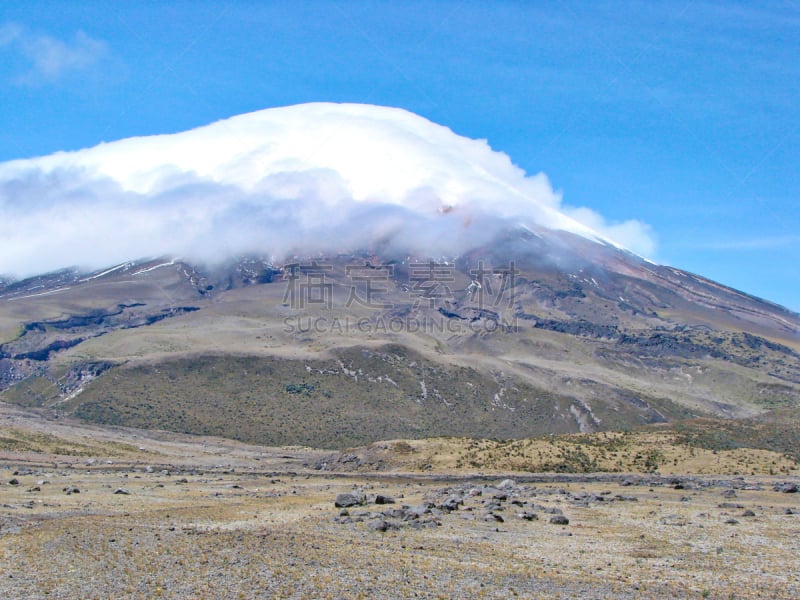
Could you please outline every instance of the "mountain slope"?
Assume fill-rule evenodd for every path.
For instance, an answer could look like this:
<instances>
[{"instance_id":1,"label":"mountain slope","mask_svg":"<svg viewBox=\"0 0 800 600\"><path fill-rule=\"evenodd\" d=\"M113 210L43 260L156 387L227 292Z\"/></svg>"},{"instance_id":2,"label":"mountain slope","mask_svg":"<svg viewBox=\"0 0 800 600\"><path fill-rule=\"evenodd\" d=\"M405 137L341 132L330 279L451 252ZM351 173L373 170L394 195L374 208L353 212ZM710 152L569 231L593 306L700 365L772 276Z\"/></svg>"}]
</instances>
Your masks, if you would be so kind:
<instances>
[{"instance_id":1,"label":"mountain slope","mask_svg":"<svg viewBox=\"0 0 800 600\"><path fill-rule=\"evenodd\" d=\"M221 267L204 267L170 259L128 264L87 275L65 272L0 287L0 323L4 323L0 358L3 401L48 408L95 421L221 435L265 443L343 447L382 439L459 435L483 437L521 437L547 433L616 429L697 416L752 417L775 410L796 410L800 396L799 315L676 269L658 266L606 244L586 255L580 235L526 230L509 231L490 244L450 260L365 253L299 258L281 266L253 256Z\"/></svg>"}]
</instances>

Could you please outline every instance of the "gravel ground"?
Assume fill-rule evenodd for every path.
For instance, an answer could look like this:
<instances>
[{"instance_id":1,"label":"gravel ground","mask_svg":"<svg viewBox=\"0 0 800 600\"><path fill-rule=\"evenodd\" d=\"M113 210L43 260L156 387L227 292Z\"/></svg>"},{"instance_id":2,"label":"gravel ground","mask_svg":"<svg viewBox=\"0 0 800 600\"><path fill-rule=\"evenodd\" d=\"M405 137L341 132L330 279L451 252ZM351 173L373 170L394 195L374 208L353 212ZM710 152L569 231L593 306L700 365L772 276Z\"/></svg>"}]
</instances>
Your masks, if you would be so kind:
<instances>
[{"instance_id":1,"label":"gravel ground","mask_svg":"<svg viewBox=\"0 0 800 600\"><path fill-rule=\"evenodd\" d=\"M607 481L577 477L564 482L530 482L438 477L334 475L315 472L256 472L204 467L163 469L142 464L108 467L0 469L0 594L7 598L505 598L663 598L800 598L800 513L800 494L775 491L773 479L754 477L732 483L692 478L681 481L636 479ZM343 509L334 507L336 496L349 491L367 503ZM374 504L377 494L396 500L394 504ZM568 519L566 526L550 522L558 514Z\"/></svg>"}]
</instances>

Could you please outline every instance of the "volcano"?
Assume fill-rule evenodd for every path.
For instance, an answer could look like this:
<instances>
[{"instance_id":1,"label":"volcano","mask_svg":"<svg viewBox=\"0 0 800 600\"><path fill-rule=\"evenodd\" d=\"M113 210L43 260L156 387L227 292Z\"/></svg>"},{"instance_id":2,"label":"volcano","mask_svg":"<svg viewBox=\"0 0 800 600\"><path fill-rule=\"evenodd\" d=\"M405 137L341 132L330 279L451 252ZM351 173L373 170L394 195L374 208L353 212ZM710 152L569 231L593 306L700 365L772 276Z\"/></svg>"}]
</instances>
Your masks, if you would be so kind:
<instances>
[{"instance_id":1,"label":"volcano","mask_svg":"<svg viewBox=\"0 0 800 600\"><path fill-rule=\"evenodd\" d=\"M250 442L341 448L384 439L447 436L513 438L555 433L615 430L703 417L753 419L794 417L800 401L800 315L702 277L642 258L643 225L591 227L561 203L544 175L528 176L484 141L470 140L403 110L358 105L313 104L251 113L180 134L121 140L85 150L0 164L0 231L5 241L0 261L0 341L0 401L109 424L227 436ZM614 235L632 231L634 243Z\"/></svg>"}]
</instances>

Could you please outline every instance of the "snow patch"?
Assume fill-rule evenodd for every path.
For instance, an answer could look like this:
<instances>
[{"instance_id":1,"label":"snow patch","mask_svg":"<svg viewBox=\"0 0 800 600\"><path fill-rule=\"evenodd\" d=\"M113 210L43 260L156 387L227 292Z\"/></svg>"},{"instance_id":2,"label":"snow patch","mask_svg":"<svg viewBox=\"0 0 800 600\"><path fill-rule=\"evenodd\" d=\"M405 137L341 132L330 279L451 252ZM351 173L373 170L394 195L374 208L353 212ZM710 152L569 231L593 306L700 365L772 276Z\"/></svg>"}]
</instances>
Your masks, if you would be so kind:
<instances>
[{"instance_id":1,"label":"snow patch","mask_svg":"<svg viewBox=\"0 0 800 600\"><path fill-rule=\"evenodd\" d=\"M99 278L114 272L121 269L126 269L133 264L129 262L125 262L95 275L90 276L79 281L85 282Z\"/></svg>"},{"instance_id":2,"label":"snow patch","mask_svg":"<svg viewBox=\"0 0 800 600\"><path fill-rule=\"evenodd\" d=\"M132 273L133 276L141 275L142 274L153 271L160 268L171 266L175 264L175 260L174 259L168 262L159 264L155 266L143 269Z\"/></svg>"}]
</instances>

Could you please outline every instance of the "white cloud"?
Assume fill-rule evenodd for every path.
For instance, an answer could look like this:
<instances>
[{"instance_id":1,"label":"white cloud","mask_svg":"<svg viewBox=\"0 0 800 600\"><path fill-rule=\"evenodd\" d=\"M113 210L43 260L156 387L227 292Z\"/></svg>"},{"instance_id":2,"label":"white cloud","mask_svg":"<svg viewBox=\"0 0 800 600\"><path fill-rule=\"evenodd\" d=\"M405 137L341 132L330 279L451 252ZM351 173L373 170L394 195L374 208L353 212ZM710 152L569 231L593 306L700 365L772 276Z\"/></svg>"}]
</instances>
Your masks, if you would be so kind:
<instances>
[{"instance_id":1,"label":"white cloud","mask_svg":"<svg viewBox=\"0 0 800 600\"><path fill-rule=\"evenodd\" d=\"M613 222L609 223L603 216L591 209L583 207L577 208L563 207L564 211L571 217L630 250L644 257L653 257L656 250L656 238L651 226L638 220L633 219L617 223Z\"/></svg>"},{"instance_id":2,"label":"white cloud","mask_svg":"<svg viewBox=\"0 0 800 600\"><path fill-rule=\"evenodd\" d=\"M488 242L502 228L519 225L540 226L570 231L591 239L611 240L647 255L655 248L650 228L634 220L612 225L590 209L566 209L544 173L528 176L504 154L493 151L486 141L465 138L406 111L375 106L320 103L259 111L179 134L128 139L84 150L0 164L0 273L27 275L71 265L99 267L140 257L173 254L211 260L249 251L280 256L289 251L349 250L382 244L397 250L416 250L436 255L457 253Z\"/></svg>"},{"instance_id":3,"label":"white cloud","mask_svg":"<svg viewBox=\"0 0 800 600\"><path fill-rule=\"evenodd\" d=\"M15 23L8 23L0 27L0 47L5 47L22 55L30 65L29 69L14 79L15 83L26 85L37 85L54 82L71 72L85 70L100 61L108 52L107 43L92 38L82 31L77 31L70 40L61 40L45 34L34 33Z\"/></svg>"}]
</instances>

